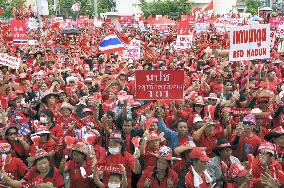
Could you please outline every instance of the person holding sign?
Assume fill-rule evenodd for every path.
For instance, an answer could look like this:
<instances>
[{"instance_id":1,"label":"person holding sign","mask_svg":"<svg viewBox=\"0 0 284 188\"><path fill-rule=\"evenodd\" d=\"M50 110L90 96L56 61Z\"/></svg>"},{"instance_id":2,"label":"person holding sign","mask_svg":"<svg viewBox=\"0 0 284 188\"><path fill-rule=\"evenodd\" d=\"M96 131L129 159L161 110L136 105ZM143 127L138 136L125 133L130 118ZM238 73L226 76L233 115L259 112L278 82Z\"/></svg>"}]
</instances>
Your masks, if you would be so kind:
<instances>
[{"instance_id":1,"label":"person holding sign","mask_svg":"<svg viewBox=\"0 0 284 188\"><path fill-rule=\"evenodd\" d=\"M65 172L69 172L70 184L70 188L74 188L81 187L88 188L95 187L95 183L91 177L93 173L92 170L92 162L91 158L87 158L89 157L89 146L82 142L78 142L73 146L72 151L72 160L66 162L65 158L62 159L59 167L59 171L62 173Z\"/></svg>"},{"instance_id":2,"label":"person holding sign","mask_svg":"<svg viewBox=\"0 0 284 188\"><path fill-rule=\"evenodd\" d=\"M180 160L180 158L173 157L172 155L172 151L169 147L165 146L162 146L159 150L157 154L152 153L152 155L156 157L157 159L155 166L148 166L144 171L138 183L137 187L140 188L158 187L161 188L175 188L178 182L178 176L176 172L172 169L171 170L172 162L175 160Z\"/></svg>"}]
</instances>

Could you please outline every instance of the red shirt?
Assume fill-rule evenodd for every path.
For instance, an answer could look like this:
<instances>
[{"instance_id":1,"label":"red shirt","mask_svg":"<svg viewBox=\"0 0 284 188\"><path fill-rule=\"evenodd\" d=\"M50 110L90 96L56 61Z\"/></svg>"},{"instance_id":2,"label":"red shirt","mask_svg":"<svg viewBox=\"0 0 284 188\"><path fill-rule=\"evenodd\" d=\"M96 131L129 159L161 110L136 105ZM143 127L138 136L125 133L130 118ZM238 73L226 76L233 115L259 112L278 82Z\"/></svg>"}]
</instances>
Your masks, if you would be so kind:
<instances>
[{"instance_id":1,"label":"red shirt","mask_svg":"<svg viewBox=\"0 0 284 188\"><path fill-rule=\"evenodd\" d=\"M186 174L185 179L185 185L191 188L194 188L194 179L192 170L191 168L193 167L189 167L189 172ZM211 183L206 183L206 181L205 177L204 172L202 172L201 177L203 181L203 183L198 187L201 188L211 188L212 184L211 186Z\"/></svg>"},{"instance_id":2,"label":"red shirt","mask_svg":"<svg viewBox=\"0 0 284 188\"><path fill-rule=\"evenodd\" d=\"M178 182L178 176L176 172L172 169L169 168L168 171L167 176L161 181L158 180L155 175L156 167L157 166L150 166L146 168L139 180L137 187L140 188L144 188L144 184L147 178L148 179L151 181L151 186L149 187L156 188L168 188L168 181L172 181L173 185L173 187L177 187L176 186Z\"/></svg>"},{"instance_id":3,"label":"red shirt","mask_svg":"<svg viewBox=\"0 0 284 188\"><path fill-rule=\"evenodd\" d=\"M58 124L62 129L64 137L65 136L71 136L75 137L75 135L74 131L71 131L67 128L69 128L68 124L70 124L73 120L70 118L69 118L66 120L61 117L62 118L59 118L57 122L58 122Z\"/></svg>"},{"instance_id":4,"label":"red shirt","mask_svg":"<svg viewBox=\"0 0 284 188\"><path fill-rule=\"evenodd\" d=\"M21 180L24 176L28 168L27 167L19 158L13 157L12 157L10 162L6 162L5 167L4 166L5 171L9 177L15 180ZM8 156L6 160L7 161L9 161ZM2 168L2 163L1 166Z\"/></svg>"},{"instance_id":5,"label":"red shirt","mask_svg":"<svg viewBox=\"0 0 284 188\"><path fill-rule=\"evenodd\" d=\"M56 124L56 125L50 128L50 130L51 134L58 138L58 139L62 137L63 135L63 129L59 126L61 125Z\"/></svg>"},{"instance_id":6,"label":"red shirt","mask_svg":"<svg viewBox=\"0 0 284 188\"><path fill-rule=\"evenodd\" d=\"M111 155L107 155L103 163L104 164L122 164L126 169L127 175L128 185L131 185L131 180L132 174L131 170L132 172L134 168L134 159L132 155L127 152L124 152L124 156L123 154ZM104 172L104 179L103 181L104 185L107 185L108 179L109 178L109 174L106 172Z\"/></svg>"},{"instance_id":7,"label":"red shirt","mask_svg":"<svg viewBox=\"0 0 284 188\"><path fill-rule=\"evenodd\" d=\"M173 170L175 170L176 173L179 174L183 173L185 169L185 167L187 164L186 160L179 160L181 161L177 161L174 163Z\"/></svg>"},{"instance_id":8,"label":"red shirt","mask_svg":"<svg viewBox=\"0 0 284 188\"><path fill-rule=\"evenodd\" d=\"M131 135L129 134L125 134L125 139L126 137L125 143L125 147L127 152L129 153L133 153L131 150L130 144L131 142Z\"/></svg>"},{"instance_id":9,"label":"red shirt","mask_svg":"<svg viewBox=\"0 0 284 188\"><path fill-rule=\"evenodd\" d=\"M152 151L154 150L148 149L150 148L146 146L145 153L142 157L144 162L144 169L148 167L149 166L155 166L157 161L157 157L154 156L150 153L154 153L157 151Z\"/></svg>"},{"instance_id":10,"label":"red shirt","mask_svg":"<svg viewBox=\"0 0 284 188\"><path fill-rule=\"evenodd\" d=\"M97 144L93 146L94 151L97 159L98 163L102 163L104 160L106 156L106 151L104 147L102 147L98 144Z\"/></svg>"},{"instance_id":11,"label":"red shirt","mask_svg":"<svg viewBox=\"0 0 284 188\"><path fill-rule=\"evenodd\" d=\"M55 167L50 167L50 170L48 174L43 178L43 182L45 183L50 182L52 183L54 187L59 187L64 186L64 181L63 177ZM37 171L36 167L32 167L25 176L24 179L28 182L32 182L36 180L40 177L40 173Z\"/></svg>"},{"instance_id":12,"label":"red shirt","mask_svg":"<svg viewBox=\"0 0 284 188\"><path fill-rule=\"evenodd\" d=\"M67 164L69 172L70 182L70 188L79 188L77 187L87 188L96 187L94 182L92 178L86 178L82 177L81 172L80 174L80 169L81 165L78 165L75 161L71 160L72 161L68 161ZM86 171L86 176L88 176L92 174L92 168L91 170L92 163L91 165L91 160L87 159L86 164L84 167Z\"/></svg>"},{"instance_id":13,"label":"red shirt","mask_svg":"<svg viewBox=\"0 0 284 188\"><path fill-rule=\"evenodd\" d=\"M261 174L263 174L265 173L265 169L260 165L260 162L258 156L257 158L254 158L252 164L252 170L253 182L253 186L259 188L257 187L261 188L265 186L261 184L260 178ZM280 184L284 184L283 179L281 183L280 179L281 180L280 178L277 178L279 174L278 175L278 170L281 170L282 172L282 167L280 163L277 162L279 161L273 160L270 164L268 169L272 177L276 177L280 182Z\"/></svg>"},{"instance_id":14,"label":"red shirt","mask_svg":"<svg viewBox=\"0 0 284 188\"><path fill-rule=\"evenodd\" d=\"M251 150L249 153L255 154L261 142L261 139L254 133L253 132L253 136L250 138L246 136L244 138L244 142L242 138L240 138L239 143L240 148L239 146L236 150L233 151L234 155L234 156L238 157L238 158L242 156L243 152L243 149L244 145L251 145L252 152ZM231 140L234 140L235 135L231 137L234 138Z\"/></svg>"}]
</instances>

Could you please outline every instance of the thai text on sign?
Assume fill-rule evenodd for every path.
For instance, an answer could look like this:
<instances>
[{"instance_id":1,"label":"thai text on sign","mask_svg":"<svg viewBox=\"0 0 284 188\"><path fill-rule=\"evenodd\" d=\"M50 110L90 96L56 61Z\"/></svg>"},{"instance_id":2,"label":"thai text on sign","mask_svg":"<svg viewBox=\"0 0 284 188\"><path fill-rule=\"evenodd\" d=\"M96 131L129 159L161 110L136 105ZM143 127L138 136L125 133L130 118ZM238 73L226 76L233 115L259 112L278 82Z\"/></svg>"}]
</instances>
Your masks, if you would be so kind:
<instances>
[{"instance_id":1,"label":"thai text on sign","mask_svg":"<svg viewBox=\"0 0 284 188\"><path fill-rule=\"evenodd\" d=\"M169 99L183 99L184 81L184 71L182 70L154 70L150 71L146 70L137 70L136 73L136 93L135 98L141 100L146 100Z\"/></svg>"},{"instance_id":2,"label":"thai text on sign","mask_svg":"<svg viewBox=\"0 0 284 188\"><path fill-rule=\"evenodd\" d=\"M229 60L232 61L248 60L259 59L263 59L270 58L270 31L269 24L261 24L257 25L247 25L243 26L233 27L230 30L230 47Z\"/></svg>"},{"instance_id":3,"label":"thai text on sign","mask_svg":"<svg viewBox=\"0 0 284 188\"><path fill-rule=\"evenodd\" d=\"M0 53L0 64L6 66L7 66L14 69L18 69L20 65L20 58L18 58L11 56L8 55L3 53Z\"/></svg>"}]
</instances>

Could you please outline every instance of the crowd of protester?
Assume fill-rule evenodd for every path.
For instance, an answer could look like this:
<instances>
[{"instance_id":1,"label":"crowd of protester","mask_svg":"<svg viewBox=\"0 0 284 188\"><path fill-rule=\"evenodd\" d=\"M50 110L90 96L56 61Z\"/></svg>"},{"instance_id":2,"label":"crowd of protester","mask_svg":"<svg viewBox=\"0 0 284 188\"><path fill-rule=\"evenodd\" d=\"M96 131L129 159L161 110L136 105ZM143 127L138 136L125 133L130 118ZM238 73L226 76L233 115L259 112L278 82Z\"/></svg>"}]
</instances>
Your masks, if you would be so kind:
<instances>
[{"instance_id":1,"label":"crowd of protester","mask_svg":"<svg viewBox=\"0 0 284 188\"><path fill-rule=\"evenodd\" d=\"M213 26L206 32L189 31L193 33L193 47L186 50L177 50L174 45L177 35L177 27L169 27L169 35L161 36L158 29L143 31L136 27L124 27L121 32L131 40L139 41L142 50L140 59L125 58L119 53L107 54L99 52L98 47L101 38L114 29L114 25L108 24L100 28L82 29L80 33L72 33L62 34L61 30L44 28L46 35L41 35L40 30L28 30L28 39L38 41L33 45L15 46L11 39L12 35L9 31L4 35L0 35L1 39L0 52L21 58L20 68L16 70L0 65L0 87L1 107L0 111L1 139L0 143L1 163L1 187L68 187L73 188L104 187L115 188L138 187L169 188L178 187L205 188L209 187L232 188L267 187L271 188L282 187L284 183L283 163L284 149L284 115L283 54L279 53L277 47L281 40L277 38L272 49L271 59L234 62L228 62L229 32L218 32ZM184 87L185 97L181 100L147 100L139 101L135 100L135 70L184 70ZM5 29L4 23L0 29Z\"/></svg>"}]
</instances>

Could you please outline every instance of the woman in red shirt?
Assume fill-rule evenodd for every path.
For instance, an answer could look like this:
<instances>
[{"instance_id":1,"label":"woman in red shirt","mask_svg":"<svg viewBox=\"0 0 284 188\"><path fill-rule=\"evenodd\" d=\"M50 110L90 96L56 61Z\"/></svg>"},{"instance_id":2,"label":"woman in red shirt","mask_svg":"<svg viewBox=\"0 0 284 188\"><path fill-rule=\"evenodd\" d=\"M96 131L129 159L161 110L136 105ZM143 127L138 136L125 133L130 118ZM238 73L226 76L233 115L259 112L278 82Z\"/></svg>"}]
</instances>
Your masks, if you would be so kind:
<instances>
[{"instance_id":1,"label":"woman in red shirt","mask_svg":"<svg viewBox=\"0 0 284 188\"><path fill-rule=\"evenodd\" d=\"M4 166L3 168L6 174L11 178L17 180L21 180L24 176L28 168L27 167L20 158L12 157L11 152L11 145L8 143L1 143L0 146L0 153L2 157L1 163L0 167L1 165L1 169L4 164ZM1 182L2 184L5 182ZM4 161L6 162L3 162Z\"/></svg>"},{"instance_id":2,"label":"woman in red shirt","mask_svg":"<svg viewBox=\"0 0 284 188\"><path fill-rule=\"evenodd\" d=\"M178 176L176 172L172 169L170 168L173 160L179 160L178 158L172 157L172 151L169 147L165 146L162 146L159 150L158 154L153 154L157 159L155 166L148 166L144 171L138 183L137 187L140 188L150 187L157 188L155 187L164 188L175 188L178 182Z\"/></svg>"},{"instance_id":3,"label":"woman in red shirt","mask_svg":"<svg viewBox=\"0 0 284 188\"><path fill-rule=\"evenodd\" d=\"M107 165L114 164L121 164L126 168L128 185L131 185L131 182L132 172L136 174L140 174L141 172L141 167L139 162L138 159L139 156L135 157L126 151L125 151L121 134L120 132L112 132L110 135L109 140L108 151L104 161L102 164L109 164ZM104 178L103 183L106 185L109 179L109 174L108 172L104 172Z\"/></svg>"},{"instance_id":4,"label":"woman in red shirt","mask_svg":"<svg viewBox=\"0 0 284 188\"><path fill-rule=\"evenodd\" d=\"M8 177L6 173L3 174L3 181L10 185L8 186L21 188L22 187L35 187L39 186L46 187L52 187L63 188L64 186L64 181L63 177L56 168L51 166L49 162L49 154L45 151L43 149L39 149L35 154L35 156L33 156L33 160L32 162L34 166L30 169L28 171L24 178L24 182L22 179L21 181L10 179L12 178Z\"/></svg>"},{"instance_id":5,"label":"woman in red shirt","mask_svg":"<svg viewBox=\"0 0 284 188\"><path fill-rule=\"evenodd\" d=\"M31 137L36 136L40 136L39 146L35 146L36 143L30 146L30 152L32 156L34 156L36 152L36 150L41 149L46 150L44 151L48 152L51 164L54 165L54 156L56 147L56 143L50 136L50 132L47 127L43 126L39 125L41 126L36 127L35 133L31 135ZM31 163L30 163L33 159L33 157L28 157L29 167Z\"/></svg>"},{"instance_id":6,"label":"woman in red shirt","mask_svg":"<svg viewBox=\"0 0 284 188\"><path fill-rule=\"evenodd\" d=\"M88 177L93 174L92 170L93 164L93 160L90 158L88 158L89 154L89 149L88 145L87 145L82 142L78 142L73 146L72 151L72 160L65 162L67 161L63 158L60 164L59 170L61 173L65 172L69 172L70 184L70 188L78 188L76 187L88 188L95 187L95 183L91 177Z\"/></svg>"}]
</instances>

